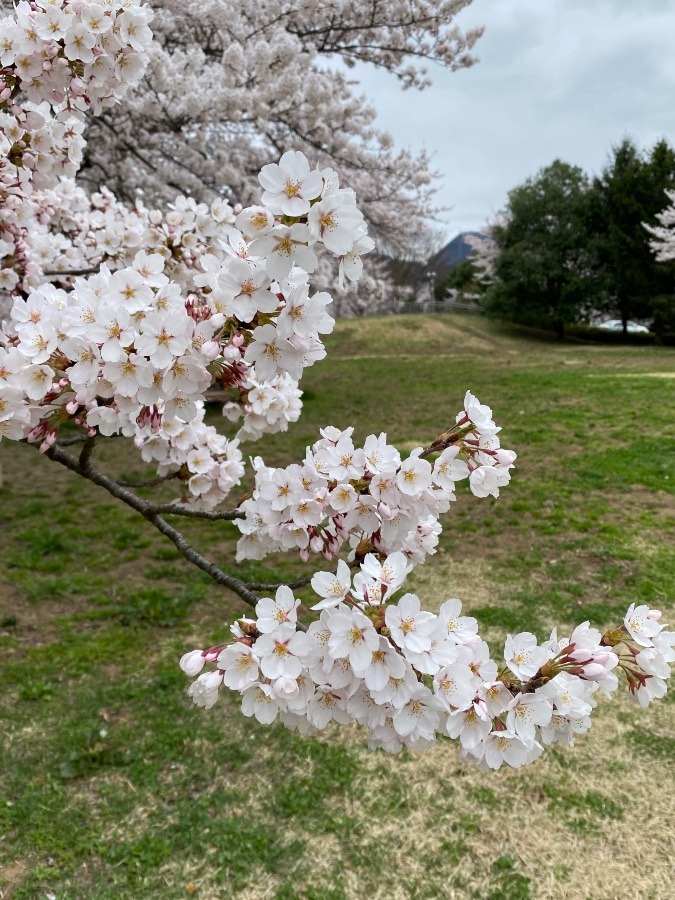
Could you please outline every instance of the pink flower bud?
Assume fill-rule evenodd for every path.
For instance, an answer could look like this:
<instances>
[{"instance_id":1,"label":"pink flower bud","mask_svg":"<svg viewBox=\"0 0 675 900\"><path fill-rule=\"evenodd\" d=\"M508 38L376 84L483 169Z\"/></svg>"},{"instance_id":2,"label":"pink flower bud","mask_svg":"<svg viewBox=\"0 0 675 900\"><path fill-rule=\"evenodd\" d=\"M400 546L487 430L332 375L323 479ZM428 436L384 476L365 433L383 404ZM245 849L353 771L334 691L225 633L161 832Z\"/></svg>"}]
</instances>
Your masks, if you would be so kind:
<instances>
[{"instance_id":1,"label":"pink flower bud","mask_svg":"<svg viewBox=\"0 0 675 900\"><path fill-rule=\"evenodd\" d=\"M590 661L595 658L590 651L581 648L574 650L568 654L568 658L572 661L582 664Z\"/></svg>"},{"instance_id":2,"label":"pink flower bud","mask_svg":"<svg viewBox=\"0 0 675 900\"><path fill-rule=\"evenodd\" d=\"M241 357L241 353L238 347L230 345L223 349L222 354L223 358L229 361L238 361Z\"/></svg>"},{"instance_id":3,"label":"pink flower bud","mask_svg":"<svg viewBox=\"0 0 675 900\"><path fill-rule=\"evenodd\" d=\"M220 347L216 341L210 340L201 345L201 350L202 354L207 360L212 361L220 354Z\"/></svg>"},{"instance_id":4,"label":"pink flower bud","mask_svg":"<svg viewBox=\"0 0 675 900\"><path fill-rule=\"evenodd\" d=\"M507 466L512 465L516 458L516 453L512 451L503 449L500 449L493 452L493 454L499 466Z\"/></svg>"},{"instance_id":5,"label":"pink flower bud","mask_svg":"<svg viewBox=\"0 0 675 900\"><path fill-rule=\"evenodd\" d=\"M582 677L586 680L596 681L601 679L607 674L606 669L601 665L594 662L584 666Z\"/></svg>"},{"instance_id":6,"label":"pink flower bud","mask_svg":"<svg viewBox=\"0 0 675 900\"><path fill-rule=\"evenodd\" d=\"M206 661L202 650L196 650L188 652L181 657L179 665L188 677L192 677L198 674L203 668Z\"/></svg>"}]
</instances>

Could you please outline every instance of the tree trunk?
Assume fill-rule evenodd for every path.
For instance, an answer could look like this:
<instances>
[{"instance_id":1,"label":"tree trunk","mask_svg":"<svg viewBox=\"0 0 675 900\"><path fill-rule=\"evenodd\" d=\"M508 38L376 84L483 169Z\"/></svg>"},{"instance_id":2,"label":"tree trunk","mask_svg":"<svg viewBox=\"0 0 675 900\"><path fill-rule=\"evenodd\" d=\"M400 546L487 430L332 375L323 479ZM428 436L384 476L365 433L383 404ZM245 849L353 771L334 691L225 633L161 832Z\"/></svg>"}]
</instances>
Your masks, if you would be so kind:
<instances>
[{"instance_id":1,"label":"tree trunk","mask_svg":"<svg viewBox=\"0 0 675 900\"><path fill-rule=\"evenodd\" d=\"M622 324L622 330L624 338L626 338L628 333L627 325L629 312L628 303L626 300L622 300L620 306L620 312Z\"/></svg>"}]
</instances>

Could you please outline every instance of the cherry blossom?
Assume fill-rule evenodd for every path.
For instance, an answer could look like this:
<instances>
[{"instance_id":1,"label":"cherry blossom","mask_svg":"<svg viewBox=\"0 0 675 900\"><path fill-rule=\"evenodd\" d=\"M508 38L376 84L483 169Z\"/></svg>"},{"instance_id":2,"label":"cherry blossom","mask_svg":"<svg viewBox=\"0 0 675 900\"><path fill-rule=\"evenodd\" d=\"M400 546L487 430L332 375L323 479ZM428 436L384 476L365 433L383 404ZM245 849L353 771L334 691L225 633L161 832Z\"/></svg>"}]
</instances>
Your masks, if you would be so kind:
<instances>
[{"instance_id":1,"label":"cherry blossom","mask_svg":"<svg viewBox=\"0 0 675 900\"><path fill-rule=\"evenodd\" d=\"M261 194L234 206L221 195L206 203L180 193L163 210L122 204L106 187L88 194L72 181L83 154L85 114L112 108L141 77L150 59L152 13L138 0L55 0L19 3L1 22L4 37L0 52L0 287L15 297L0 336L0 440L25 441L128 504L166 535L185 557L255 608L255 618L241 618L231 626L231 640L207 649L188 650L180 659L194 704L210 709L224 688L240 695L243 715L311 735L331 724L360 723L372 748L423 750L440 737L458 739L461 759L487 769L530 764L552 743L570 744L590 728L597 695L614 693L624 677L630 694L641 707L664 696L675 657L675 635L649 606L631 604L622 623L602 633L587 623L541 642L530 632L507 636L500 665L456 597L426 609L416 592L397 597L414 565L436 551L441 524L463 479L475 497L497 496L511 479L516 453L501 446L492 410L468 390L452 427L404 458L382 432L356 445L353 427L325 426L302 460L281 469L252 457L253 489L226 511L219 507L246 474L241 443L288 427L301 413L299 378L326 353L321 338L332 330L331 295L317 287L315 275L327 261L349 280L361 277L361 256L374 248L353 190L340 187L337 173L292 148L260 169ZM312 553L337 562L334 572L317 571L293 584L312 585L320 618L306 625L292 586L250 584L204 559L166 519L179 515L231 519L239 527L238 558L261 558L271 551L295 549L306 562ZM166 504L148 502L95 468L91 459L97 440L115 435L131 439L160 482L171 482L179 496ZM425 4L408 4L398 52L381 44L392 23L378 36L366 22L360 40L375 39L367 57L415 84L423 84L421 72L399 67L425 43L414 32ZM444 38L435 53L449 65L471 40L445 34L439 17L456 12L457 0L438 3L425 28ZM206 419L207 389L225 392L224 419L241 425L229 438ZM236 29L223 54L224 71L243 69ZM176 78L176 103L201 101ZM251 57L265 67L270 48L262 37ZM70 442L83 444L78 458L63 449ZM203 14L208 20L217 7L208 2Z\"/></svg>"},{"instance_id":2,"label":"cherry blossom","mask_svg":"<svg viewBox=\"0 0 675 900\"><path fill-rule=\"evenodd\" d=\"M397 753L403 746L420 751L443 735L459 741L462 759L487 769L532 764L553 743L572 745L575 737L589 730L600 680L595 669L610 673L617 666L624 671L630 691L641 706L663 696L674 656L675 634L662 628L644 647L622 625L603 634L583 623L566 638L555 634L541 645L530 632L507 637L504 650L505 665L499 670L485 642L478 637L476 619L462 615L462 603L454 598L443 602L438 615L422 609L418 596L409 594L395 600L406 573L405 557L397 553L379 563L374 554L367 554L354 578L341 560L336 575L316 572L311 581L318 596L332 599L305 633L296 630L296 601L287 587L276 601L258 601L258 621L242 620L235 633L251 635L224 649L187 653L180 663L187 674L198 674L206 660L218 659L218 682L242 692L244 713L271 722L280 714L282 723L303 733L355 720L368 731L368 745ZM197 704L212 703L215 681L207 682L200 674L191 695ZM360 588L361 583L380 584L383 574L391 590L370 594ZM335 429L324 429L327 439L337 443L346 437ZM432 669L434 646L445 658ZM657 622L656 611L643 610L638 615ZM293 619L266 631L287 615Z\"/></svg>"}]
</instances>

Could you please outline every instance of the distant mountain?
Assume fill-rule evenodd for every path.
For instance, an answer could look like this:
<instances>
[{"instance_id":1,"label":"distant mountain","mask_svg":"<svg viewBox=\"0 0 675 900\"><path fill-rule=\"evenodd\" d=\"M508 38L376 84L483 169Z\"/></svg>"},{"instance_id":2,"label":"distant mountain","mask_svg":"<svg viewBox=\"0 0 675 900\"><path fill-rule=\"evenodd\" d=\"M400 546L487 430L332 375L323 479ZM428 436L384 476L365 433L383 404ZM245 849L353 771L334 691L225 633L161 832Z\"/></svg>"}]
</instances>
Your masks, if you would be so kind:
<instances>
[{"instance_id":1,"label":"distant mountain","mask_svg":"<svg viewBox=\"0 0 675 900\"><path fill-rule=\"evenodd\" d=\"M451 269L458 264L462 262L472 253L473 249L467 241L467 237L484 237L480 232L461 232L454 238L440 251L428 260L426 268L429 271L443 272Z\"/></svg>"}]
</instances>

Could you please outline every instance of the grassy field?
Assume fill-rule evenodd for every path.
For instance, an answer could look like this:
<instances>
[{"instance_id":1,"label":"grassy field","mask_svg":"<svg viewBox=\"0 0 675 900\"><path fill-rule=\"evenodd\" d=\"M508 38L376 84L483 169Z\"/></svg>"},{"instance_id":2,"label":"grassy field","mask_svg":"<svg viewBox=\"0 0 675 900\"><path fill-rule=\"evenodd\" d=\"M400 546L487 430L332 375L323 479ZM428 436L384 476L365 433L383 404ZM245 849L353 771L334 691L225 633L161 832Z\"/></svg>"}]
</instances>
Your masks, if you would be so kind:
<instances>
[{"instance_id":1,"label":"grassy field","mask_svg":"<svg viewBox=\"0 0 675 900\"><path fill-rule=\"evenodd\" d=\"M422 755L368 752L358 729L329 731L314 741L244 719L227 699L207 714L189 704L177 659L187 649L218 641L241 605L192 568L149 525L96 489L22 445L0 444L0 685L0 898L224 898L292 900L475 898L491 900L669 898L673 886L675 733L672 696L641 712L626 696L598 708L591 733L523 770L485 775L457 763L455 746L445 742ZM306 373L305 415L289 432L250 448L278 464L296 457L324 424L356 425L356 439L383 429L402 451L430 441L453 420L467 387L492 406L506 446L520 453L514 481L498 501L476 501L463 489L445 524L439 552L407 582L435 609L446 597L460 596L496 646L508 631L573 625L587 618L600 627L618 621L632 600L660 606L675 621L675 357L673 349L557 344L502 330L477 318L446 315L342 322L329 341L329 358ZM189 521L184 531L214 560L234 569L230 524ZM140 463L119 441L99 451L98 464L112 473L141 477ZM274 558L237 569L252 578L294 576L305 570L295 559Z\"/></svg>"}]
</instances>

